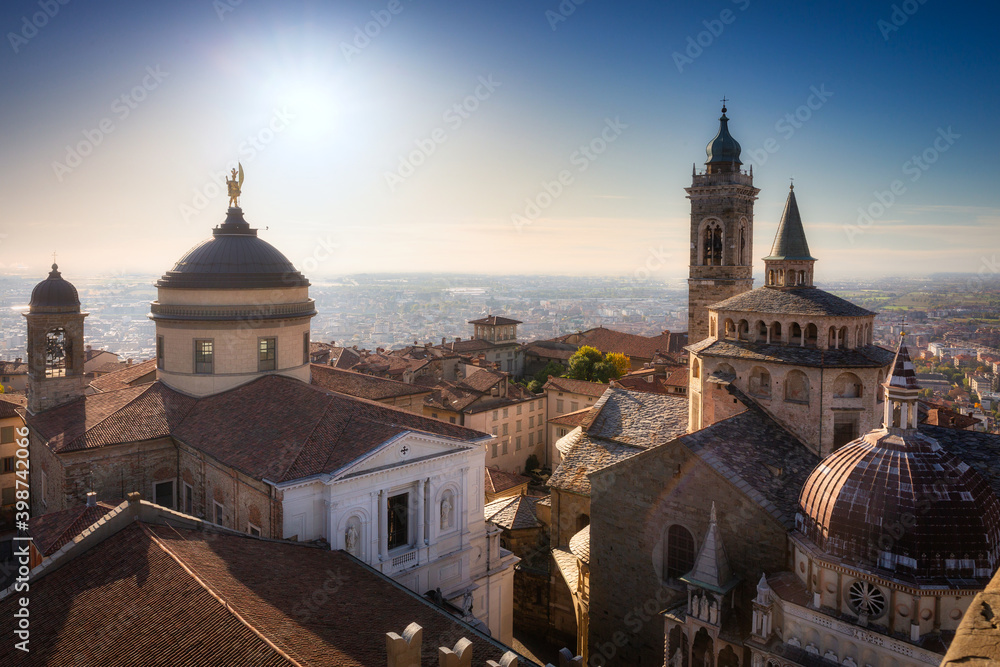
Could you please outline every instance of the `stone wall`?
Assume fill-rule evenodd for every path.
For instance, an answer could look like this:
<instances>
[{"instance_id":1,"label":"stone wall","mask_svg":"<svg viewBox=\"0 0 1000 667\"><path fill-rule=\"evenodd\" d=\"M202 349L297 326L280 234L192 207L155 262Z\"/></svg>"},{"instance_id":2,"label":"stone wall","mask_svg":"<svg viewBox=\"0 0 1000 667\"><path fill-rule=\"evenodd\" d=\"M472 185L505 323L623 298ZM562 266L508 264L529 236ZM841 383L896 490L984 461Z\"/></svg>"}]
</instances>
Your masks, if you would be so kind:
<instances>
[{"instance_id":1,"label":"stone wall","mask_svg":"<svg viewBox=\"0 0 1000 667\"><path fill-rule=\"evenodd\" d=\"M712 502L716 504L720 531L733 569L743 579L737 590L737 600L750 601L761 573L788 569L787 528L678 442L660 446L593 474L591 539L590 664L597 665L663 665L664 656L664 628L659 612L687 599L685 585L664 579L663 562L664 537L671 524L679 524L690 530L698 550L706 534Z\"/></svg>"}]
</instances>

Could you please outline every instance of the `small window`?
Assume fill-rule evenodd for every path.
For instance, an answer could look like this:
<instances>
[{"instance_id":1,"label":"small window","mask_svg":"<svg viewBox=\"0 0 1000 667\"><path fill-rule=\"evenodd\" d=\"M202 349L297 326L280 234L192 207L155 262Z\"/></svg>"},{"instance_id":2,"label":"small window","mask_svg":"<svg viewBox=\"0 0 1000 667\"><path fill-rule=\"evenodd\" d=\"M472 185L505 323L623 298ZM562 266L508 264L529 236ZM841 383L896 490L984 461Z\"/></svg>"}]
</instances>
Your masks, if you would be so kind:
<instances>
[{"instance_id":1,"label":"small window","mask_svg":"<svg viewBox=\"0 0 1000 667\"><path fill-rule=\"evenodd\" d=\"M499 416L499 411L494 409L492 417L493 421L494 421L498 420Z\"/></svg>"},{"instance_id":2,"label":"small window","mask_svg":"<svg viewBox=\"0 0 1000 667\"><path fill-rule=\"evenodd\" d=\"M251 536L255 536L259 537L261 534L260 528L252 524L248 524L248 532Z\"/></svg>"},{"instance_id":3,"label":"small window","mask_svg":"<svg viewBox=\"0 0 1000 667\"><path fill-rule=\"evenodd\" d=\"M15 426L6 426L1 428L0 429L0 444L4 444L13 443L15 440Z\"/></svg>"},{"instance_id":4,"label":"small window","mask_svg":"<svg viewBox=\"0 0 1000 667\"><path fill-rule=\"evenodd\" d=\"M183 486L184 491L183 508L184 514L193 515L193 489L191 485L184 483Z\"/></svg>"},{"instance_id":5,"label":"small window","mask_svg":"<svg viewBox=\"0 0 1000 667\"><path fill-rule=\"evenodd\" d=\"M516 415L521 415L522 413L522 404L521 406L520 404L516 406Z\"/></svg>"},{"instance_id":6,"label":"small window","mask_svg":"<svg viewBox=\"0 0 1000 667\"><path fill-rule=\"evenodd\" d=\"M522 420L516 420L515 427L515 431L520 432L522 429Z\"/></svg>"},{"instance_id":7,"label":"small window","mask_svg":"<svg viewBox=\"0 0 1000 667\"><path fill-rule=\"evenodd\" d=\"M579 408L579 403L576 401L571 401L570 406L570 411L572 412L576 412Z\"/></svg>"},{"instance_id":8,"label":"small window","mask_svg":"<svg viewBox=\"0 0 1000 667\"><path fill-rule=\"evenodd\" d=\"M450 418L449 416L449 421L451 424L455 424L456 422L456 417L452 416Z\"/></svg>"},{"instance_id":9,"label":"small window","mask_svg":"<svg viewBox=\"0 0 1000 667\"><path fill-rule=\"evenodd\" d=\"M174 480L159 482L154 484L154 502L158 505L169 508L174 508Z\"/></svg>"},{"instance_id":10,"label":"small window","mask_svg":"<svg viewBox=\"0 0 1000 667\"><path fill-rule=\"evenodd\" d=\"M156 349L157 369L164 369L164 336L157 336L156 343Z\"/></svg>"},{"instance_id":11,"label":"small window","mask_svg":"<svg viewBox=\"0 0 1000 667\"><path fill-rule=\"evenodd\" d=\"M520 451L522 447L521 440L521 436L516 436L515 443L515 449L516 451Z\"/></svg>"},{"instance_id":12,"label":"small window","mask_svg":"<svg viewBox=\"0 0 1000 667\"><path fill-rule=\"evenodd\" d=\"M502 447L502 454L507 456L508 452L508 446L509 442L506 438L503 442Z\"/></svg>"},{"instance_id":13,"label":"small window","mask_svg":"<svg viewBox=\"0 0 1000 667\"><path fill-rule=\"evenodd\" d=\"M388 498L387 514L388 548L390 550L409 544L408 529L409 510L408 505L409 493L402 493Z\"/></svg>"},{"instance_id":14,"label":"small window","mask_svg":"<svg viewBox=\"0 0 1000 667\"><path fill-rule=\"evenodd\" d=\"M212 374L214 371L214 345L212 340L194 340L194 353L195 373L200 374Z\"/></svg>"},{"instance_id":15,"label":"small window","mask_svg":"<svg viewBox=\"0 0 1000 667\"><path fill-rule=\"evenodd\" d=\"M505 436L509 434L509 423L503 423L502 426L502 434Z\"/></svg>"},{"instance_id":16,"label":"small window","mask_svg":"<svg viewBox=\"0 0 1000 667\"><path fill-rule=\"evenodd\" d=\"M3 457L2 473L8 473L15 472L15 459L14 455L9 457Z\"/></svg>"},{"instance_id":17,"label":"small window","mask_svg":"<svg viewBox=\"0 0 1000 667\"><path fill-rule=\"evenodd\" d=\"M503 417L506 418L508 417L508 408L503 408Z\"/></svg>"},{"instance_id":18,"label":"small window","mask_svg":"<svg viewBox=\"0 0 1000 667\"><path fill-rule=\"evenodd\" d=\"M564 413L564 401L561 399L557 399L556 402L556 412L560 414L560 415Z\"/></svg>"},{"instance_id":19,"label":"small window","mask_svg":"<svg viewBox=\"0 0 1000 667\"><path fill-rule=\"evenodd\" d=\"M492 428L492 434L493 436L497 436L498 434L498 427L494 425Z\"/></svg>"},{"instance_id":20,"label":"small window","mask_svg":"<svg viewBox=\"0 0 1000 667\"><path fill-rule=\"evenodd\" d=\"M530 416L529 419L529 428L533 428L534 426L534 416Z\"/></svg>"},{"instance_id":21,"label":"small window","mask_svg":"<svg viewBox=\"0 0 1000 667\"><path fill-rule=\"evenodd\" d=\"M308 364L310 360L310 347L309 332L303 332L303 364Z\"/></svg>"},{"instance_id":22,"label":"small window","mask_svg":"<svg viewBox=\"0 0 1000 667\"><path fill-rule=\"evenodd\" d=\"M494 442L492 445L491 458L497 458L498 454L498 443Z\"/></svg>"},{"instance_id":23,"label":"small window","mask_svg":"<svg viewBox=\"0 0 1000 667\"><path fill-rule=\"evenodd\" d=\"M271 371L276 369L276 338L270 338L263 338L259 339L258 368L259 371Z\"/></svg>"},{"instance_id":24,"label":"small window","mask_svg":"<svg viewBox=\"0 0 1000 667\"><path fill-rule=\"evenodd\" d=\"M214 502L214 523L221 526L224 525L224 506L218 502Z\"/></svg>"},{"instance_id":25,"label":"small window","mask_svg":"<svg viewBox=\"0 0 1000 667\"><path fill-rule=\"evenodd\" d=\"M535 443L535 435L534 431L529 433L529 438L528 442L529 446L533 446Z\"/></svg>"}]
</instances>

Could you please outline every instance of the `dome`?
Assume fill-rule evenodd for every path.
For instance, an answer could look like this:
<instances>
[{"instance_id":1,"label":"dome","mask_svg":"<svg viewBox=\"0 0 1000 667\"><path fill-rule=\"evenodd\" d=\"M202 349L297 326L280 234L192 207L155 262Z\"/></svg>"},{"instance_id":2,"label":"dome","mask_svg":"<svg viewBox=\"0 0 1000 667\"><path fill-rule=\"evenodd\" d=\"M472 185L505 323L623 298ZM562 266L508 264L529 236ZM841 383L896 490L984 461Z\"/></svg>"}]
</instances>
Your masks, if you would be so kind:
<instances>
[{"instance_id":1,"label":"dome","mask_svg":"<svg viewBox=\"0 0 1000 667\"><path fill-rule=\"evenodd\" d=\"M237 207L231 207L223 224L213 230L213 236L188 251L157 283L157 287L178 288L228 289L233 288L272 288L308 286L309 282L279 250L257 236L257 230L250 227L244 219L242 210Z\"/></svg>"},{"instance_id":2,"label":"dome","mask_svg":"<svg viewBox=\"0 0 1000 667\"><path fill-rule=\"evenodd\" d=\"M728 117L725 115L727 110L723 105L720 121L720 128L718 133L712 141L708 144L706 149L707 157L706 164L720 162L742 164L740 160L741 148L740 144L735 140L729 132L728 125Z\"/></svg>"},{"instance_id":3,"label":"dome","mask_svg":"<svg viewBox=\"0 0 1000 667\"><path fill-rule=\"evenodd\" d=\"M590 524L578 532L570 539L569 546L569 551L585 564L589 564L590 552Z\"/></svg>"},{"instance_id":4,"label":"dome","mask_svg":"<svg viewBox=\"0 0 1000 667\"><path fill-rule=\"evenodd\" d=\"M944 450L937 441L915 430L877 429L837 450L812 471L800 494L797 529L824 552L867 568L893 572L901 579L922 580L989 578L1000 562L1000 502L985 479L967 464Z\"/></svg>"},{"instance_id":5,"label":"dome","mask_svg":"<svg viewBox=\"0 0 1000 667\"><path fill-rule=\"evenodd\" d=\"M58 269L57 264L53 263L51 272L47 278L36 285L32 291L29 304L31 312L79 312L81 306L77 290L73 284L63 279Z\"/></svg>"}]
</instances>

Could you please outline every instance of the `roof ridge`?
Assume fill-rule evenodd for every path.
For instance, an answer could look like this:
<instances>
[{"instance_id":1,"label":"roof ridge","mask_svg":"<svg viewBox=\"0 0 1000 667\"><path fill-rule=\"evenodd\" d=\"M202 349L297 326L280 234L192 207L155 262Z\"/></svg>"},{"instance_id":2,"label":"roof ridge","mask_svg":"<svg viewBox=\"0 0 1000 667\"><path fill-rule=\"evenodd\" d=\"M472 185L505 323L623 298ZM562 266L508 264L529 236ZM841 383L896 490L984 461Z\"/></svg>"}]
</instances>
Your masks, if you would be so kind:
<instances>
[{"instance_id":1,"label":"roof ridge","mask_svg":"<svg viewBox=\"0 0 1000 667\"><path fill-rule=\"evenodd\" d=\"M323 411L315 421L312 428L303 440L296 454L288 465L281 473L279 479L284 480L287 474L297 462L302 455L307 443L309 442L326 416L335 400L335 397L328 394L326 406L324 407ZM329 461L330 454L328 454L324 464ZM351 420L349 416L348 422Z\"/></svg>"},{"instance_id":2,"label":"roof ridge","mask_svg":"<svg viewBox=\"0 0 1000 667\"><path fill-rule=\"evenodd\" d=\"M223 605L227 611L238 621L281 656L297 667L303 667L307 664L295 659L251 623L220 593L215 591L196 571L194 567L188 564L173 551L146 526L144 522L138 521L139 526L146 535L165 553L169 556L197 583L210 595Z\"/></svg>"},{"instance_id":3,"label":"roof ridge","mask_svg":"<svg viewBox=\"0 0 1000 667\"><path fill-rule=\"evenodd\" d=\"M151 390L157 383L154 382L147 385L140 385L141 389L137 394L124 404L120 406L89 427L85 427L83 431L77 436L64 445L65 450L88 434L102 425ZM127 389L136 389L139 387L127 387L117 391L123 391ZM95 394L98 395L114 393L117 392L102 392L102 394ZM85 399L87 396L81 396L80 399Z\"/></svg>"}]
</instances>

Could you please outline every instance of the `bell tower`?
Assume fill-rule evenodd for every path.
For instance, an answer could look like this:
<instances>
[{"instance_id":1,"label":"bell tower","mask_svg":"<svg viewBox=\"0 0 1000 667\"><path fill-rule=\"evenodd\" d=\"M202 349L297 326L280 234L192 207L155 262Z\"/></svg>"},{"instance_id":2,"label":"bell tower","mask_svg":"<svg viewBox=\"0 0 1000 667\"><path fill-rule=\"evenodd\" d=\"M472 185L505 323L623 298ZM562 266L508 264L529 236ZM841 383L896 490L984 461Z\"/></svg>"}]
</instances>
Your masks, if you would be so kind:
<instances>
[{"instance_id":1,"label":"bell tower","mask_svg":"<svg viewBox=\"0 0 1000 667\"><path fill-rule=\"evenodd\" d=\"M27 322L27 351L28 361L27 406L30 413L35 414L82 396L85 390L84 371L85 354L84 345L84 319L88 313L83 313L76 288L62 277L55 262L47 279L37 284L32 292L28 311L23 314Z\"/></svg>"},{"instance_id":2,"label":"bell tower","mask_svg":"<svg viewBox=\"0 0 1000 667\"><path fill-rule=\"evenodd\" d=\"M759 192L753 185L752 170L742 171L740 158L741 146L729 133L727 111L724 104L718 133L708 145L706 167L702 174L693 169L691 186L685 189L691 202L688 339L692 344L709 337L708 306L752 289L753 206Z\"/></svg>"}]
</instances>

